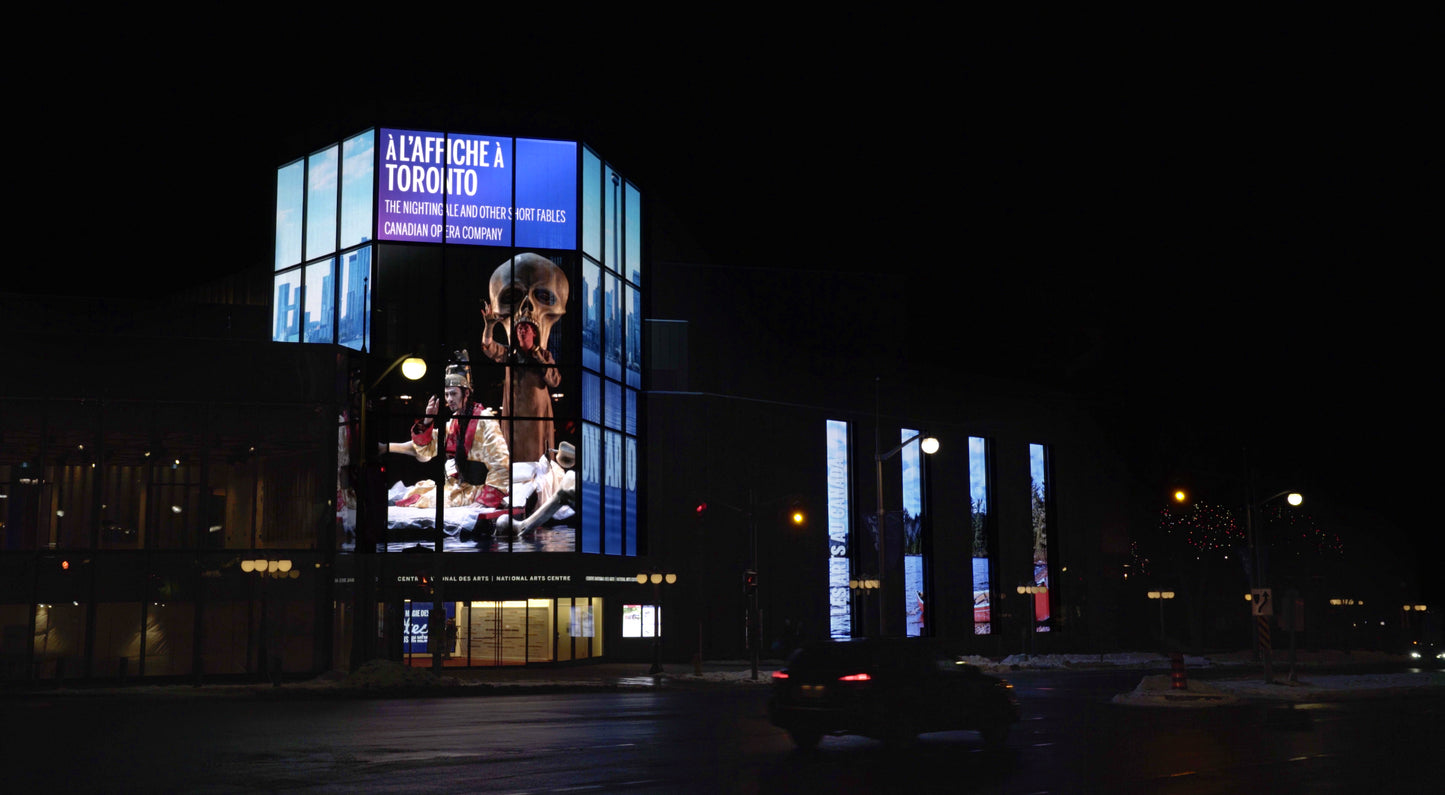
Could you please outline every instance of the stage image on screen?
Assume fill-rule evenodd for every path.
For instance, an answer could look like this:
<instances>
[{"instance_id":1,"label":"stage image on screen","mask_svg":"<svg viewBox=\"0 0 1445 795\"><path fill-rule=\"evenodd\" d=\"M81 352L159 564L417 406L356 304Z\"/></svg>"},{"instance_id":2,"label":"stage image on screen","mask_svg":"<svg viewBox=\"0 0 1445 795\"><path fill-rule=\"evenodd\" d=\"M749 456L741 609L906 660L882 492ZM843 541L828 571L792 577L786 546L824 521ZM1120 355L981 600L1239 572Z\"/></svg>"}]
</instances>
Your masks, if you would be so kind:
<instances>
[{"instance_id":1,"label":"stage image on screen","mask_svg":"<svg viewBox=\"0 0 1445 795\"><path fill-rule=\"evenodd\" d=\"M391 413L386 451L388 480L386 545L388 550L432 549L440 536L446 551L575 551L578 505L575 469L579 460L579 383L572 290L575 253L492 250L448 263L449 294L442 307L449 354L444 366L432 368L411 399L412 414Z\"/></svg>"},{"instance_id":2,"label":"stage image on screen","mask_svg":"<svg viewBox=\"0 0 1445 795\"><path fill-rule=\"evenodd\" d=\"M427 375L416 384L393 379L370 387L366 411L356 402L341 416L338 442L337 547L355 549L360 515L380 515L360 507L385 498L385 527L365 521L365 545L391 551L560 551L635 556L639 549L639 418L644 303L640 193L595 154L577 142L385 128L364 132L277 170L277 225L272 340L341 344L383 361L418 355L427 361ZM382 456L385 490L363 480L360 464Z\"/></svg>"}]
</instances>

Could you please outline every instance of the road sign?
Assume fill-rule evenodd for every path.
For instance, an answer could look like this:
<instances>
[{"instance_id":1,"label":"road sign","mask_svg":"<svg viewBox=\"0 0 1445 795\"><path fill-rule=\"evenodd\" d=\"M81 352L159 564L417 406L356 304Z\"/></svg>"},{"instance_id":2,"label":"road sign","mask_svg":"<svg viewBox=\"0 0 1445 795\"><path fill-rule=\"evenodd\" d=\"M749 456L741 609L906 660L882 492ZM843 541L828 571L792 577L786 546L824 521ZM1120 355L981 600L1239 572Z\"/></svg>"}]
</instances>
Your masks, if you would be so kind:
<instances>
[{"instance_id":1,"label":"road sign","mask_svg":"<svg viewBox=\"0 0 1445 795\"><path fill-rule=\"evenodd\" d=\"M1254 616L1274 616L1274 608L1271 589L1265 589L1256 589L1252 590L1251 609Z\"/></svg>"}]
</instances>

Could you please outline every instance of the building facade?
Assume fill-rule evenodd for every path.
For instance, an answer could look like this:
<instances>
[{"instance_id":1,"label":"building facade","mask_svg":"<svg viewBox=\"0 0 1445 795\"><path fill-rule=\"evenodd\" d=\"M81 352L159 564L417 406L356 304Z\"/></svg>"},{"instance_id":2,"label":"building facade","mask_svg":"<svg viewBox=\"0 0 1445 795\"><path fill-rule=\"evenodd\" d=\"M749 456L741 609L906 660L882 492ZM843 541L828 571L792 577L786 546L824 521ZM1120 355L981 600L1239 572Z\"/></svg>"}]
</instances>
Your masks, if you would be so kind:
<instances>
[{"instance_id":1,"label":"building facade","mask_svg":"<svg viewBox=\"0 0 1445 795\"><path fill-rule=\"evenodd\" d=\"M1070 401L981 380L920 380L896 351L839 340L829 325L879 295L853 275L649 264L640 190L584 143L452 131L372 128L315 150L276 169L274 260L264 269L265 305L151 301L6 302L17 370L0 391L0 613L5 681L306 675L382 657L430 667L559 664L587 661L781 656L803 639L884 634L944 637L975 653L1108 648L1115 642L1113 577L1128 548L1120 466Z\"/></svg>"}]
</instances>

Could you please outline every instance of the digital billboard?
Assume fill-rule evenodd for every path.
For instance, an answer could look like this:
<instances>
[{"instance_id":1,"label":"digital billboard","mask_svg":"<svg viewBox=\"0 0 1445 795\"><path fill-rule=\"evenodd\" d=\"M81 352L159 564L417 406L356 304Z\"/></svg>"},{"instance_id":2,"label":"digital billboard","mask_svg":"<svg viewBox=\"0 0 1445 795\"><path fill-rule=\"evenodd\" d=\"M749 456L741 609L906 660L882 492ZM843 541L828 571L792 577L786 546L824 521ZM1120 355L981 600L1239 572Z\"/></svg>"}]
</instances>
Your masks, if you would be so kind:
<instances>
[{"instance_id":1,"label":"digital billboard","mask_svg":"<svg viewBox=\"0 0 1445 795\"><path fill-rule=\"evenodd\" d=\"M926 634L926 615L922 526L922 463L920 433L915 429L903 428L900 432L900 441L905 443L901 450L903 514L902 513L905 617L905 634L911 638Z\"/></svg>"},{"instance_id":2,"label":"digital billboard","mask_svg":"<svg viewBox=\"0 0 1445 795\"><path fill-rule=\"evenodd\" d=\"M991 528L989 519L990 489L988 474L988 439L969 436L968 441L968 455L971 545L972 549L972 581L974 634L988 635L992 633L991 614L991 582L989 544Z\"/></svg>"},{"instance_id":3,"label":"digital billboard","mask_svg":"<svg viewBox=\"0 0 1445 795\"><path fill-rule=\"evenodd\" d=\"M343 345L385 359L422 355L430 373L420 384L393 384L342 414L338 440L337 547L357 549L360 463L380 455L385 486L385 530L367 521L365 544L388 550L557 551L636 556L638 550L639 418L643 323L641 203L638 189L580 143L482 134L383 128L363 132L277 169L273 341ZM367 444L377 453L360 453L361 417L367 417Z\"/></svg>"},{"instance_id":4,"label":"digital billboard","mask_svg":"<svg viewBox=\"0 0 1445 795\"><path fill-rule=\"evenodd\" d=\"M446 361L429 363L428 374L408 398L391 410L386 424L387 508L386 539L388 549L434 548L439 537L448 551L577 551L577 474L583 437L579 430L580 369L576 349L576 252L489 249L444 263L441 277L430 266L438 258L428 249L382 249L379 255L382 292L388 287L439 278L448 285L445 298L437 303ZM402 312L384 297L378 295L382 310Z\"/></svg>"},{"instance_id":5,"label":"digital billboard","mask_svg":"<svg viewBox=\"0 0 1445 795\"><path fill-rule=\"evenodd\" d=\"M574 249L577 237L577 145L573 142L391 129L381 129L377 147L377 239L393 241L445 242L471 245Z\"/></svg>"},{"instance_id":6,"label":"digital billboard","mask_svg":"<svg viewBox=\"0 0 1445 795\"><path fill-rule=\"evenodd\" d=\"M825 458L827 492L827 504L829 637L835 639L849 638L853 634L850 556L851 551L849 493L849 429L847 421L827 420Z\"/></svg>"},{"instance_id":7,"label":"digital billboard","mask_svg":"<svg viewBox=\"0 0 1445 795\"><path fill-rule=\"evenodd\" d=\"M1048 632L1051 628L1050 596L1049 591L1051 583L1048 549L1050 516L1047 451L1046 445L1030 444L1030 486L1033 551L1032 558L1033 584L1038 590L1030 595L1034 602L1033 614L1036 632Z\"/></svg>"}]
</instances>

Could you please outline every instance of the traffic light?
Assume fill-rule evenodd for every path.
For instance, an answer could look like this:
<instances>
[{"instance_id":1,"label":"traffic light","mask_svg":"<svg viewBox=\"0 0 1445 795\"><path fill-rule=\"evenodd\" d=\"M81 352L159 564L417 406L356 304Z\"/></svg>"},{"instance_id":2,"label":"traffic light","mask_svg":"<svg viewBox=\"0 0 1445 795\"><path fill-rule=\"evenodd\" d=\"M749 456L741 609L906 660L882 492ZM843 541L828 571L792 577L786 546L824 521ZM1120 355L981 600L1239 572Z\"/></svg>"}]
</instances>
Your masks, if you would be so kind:
<instances>
[{"instance_id":1,"label":"traffic light","mask_svg":"<svg viewBox=\"0 0 1445 795\"><path fill-rule=\"evenodd\" d=\"M699 519L706 515L708 509L708 505L705 501L697 504L695 508L695 512Z\"/></svg>"},{"instance_id":2,"label":"traffic light","mask_svg":"<svg viewBox=\"0 0 1445 795\"><path fill-rule=\"evenodd\" d=\"M787 514L789 523L795 527L802 527L806 526L808 519L808 514L802 502L798 500L794 500L789 505Z\"/></svg>"},{"instance_id":3,"label":"traffic light","mask_svg":"<svg viewBox=\"0 0 1445 795\"><path fill-rule=\"evenodd\" d=\"M744 577L745 591L750 594L756 592L757 588L757 582L758 576L756 571L750 569L744 571Z\"/></svg>"}]
</instances>

